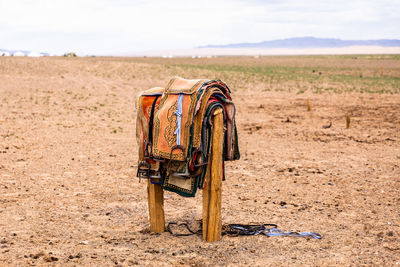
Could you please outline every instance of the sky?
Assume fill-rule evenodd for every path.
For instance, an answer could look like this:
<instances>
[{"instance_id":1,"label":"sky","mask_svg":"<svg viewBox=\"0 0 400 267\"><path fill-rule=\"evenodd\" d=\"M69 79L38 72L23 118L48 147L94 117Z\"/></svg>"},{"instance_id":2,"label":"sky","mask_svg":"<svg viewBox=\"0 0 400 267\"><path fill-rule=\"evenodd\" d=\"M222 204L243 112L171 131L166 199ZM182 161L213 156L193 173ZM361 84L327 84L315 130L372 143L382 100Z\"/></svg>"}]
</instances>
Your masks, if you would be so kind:
<instances>
[{"instance_id":1,"label":"sky","mask_svg":"<svg viewBox=\"0 0 400 267\"><path fill-rule=\"evenodd\" d=\"M373 39L400 39L400 0L279 0L251 0L247 1L231 0L196 1L186 0L130 0L0 0L0 49L37 51L59 54L70 51L88 55L126 55L137 52L157 50L188 49L200 46L263 41L295 37L310 36L323 38L358 39L362 40Z\"/></svg>"}]
</instances>

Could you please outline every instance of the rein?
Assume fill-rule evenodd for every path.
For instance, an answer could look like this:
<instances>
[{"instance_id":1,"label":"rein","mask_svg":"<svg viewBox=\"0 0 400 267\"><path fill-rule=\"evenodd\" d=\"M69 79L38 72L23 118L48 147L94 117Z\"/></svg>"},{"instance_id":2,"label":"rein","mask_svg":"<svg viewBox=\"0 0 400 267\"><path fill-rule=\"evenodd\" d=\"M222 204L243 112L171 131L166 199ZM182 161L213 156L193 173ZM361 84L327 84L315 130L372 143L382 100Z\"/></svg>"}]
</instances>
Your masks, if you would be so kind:
<instances>
[{"instance_id":1,"label":"rein","mask_svg":"<svg viewBox=\"0 0 400 267\"><path fill-rule=\"evenodd\" d=\"M254 236L262 234L268 237L277 236L302 237L311 237L315 239L321 239L322 237L320 234L312 232L294 232L292 231L288 232L284 232L278 229L278 226L275 224L262 224L258 225L248 224L230 224L222 226L222 235L233 236L231 237L242 236L247 236L252 235ZM192 230L187 222L181 223L174 222L170 222L167 226L167 231L172 235L177 237L195 235L202 235L202 224L200 221L200 228L197 230ZM176 232L177 228L181 228L183 227L189 232ZM175 228L175 230L172 229Z\"/></svg>"}]
</instances>

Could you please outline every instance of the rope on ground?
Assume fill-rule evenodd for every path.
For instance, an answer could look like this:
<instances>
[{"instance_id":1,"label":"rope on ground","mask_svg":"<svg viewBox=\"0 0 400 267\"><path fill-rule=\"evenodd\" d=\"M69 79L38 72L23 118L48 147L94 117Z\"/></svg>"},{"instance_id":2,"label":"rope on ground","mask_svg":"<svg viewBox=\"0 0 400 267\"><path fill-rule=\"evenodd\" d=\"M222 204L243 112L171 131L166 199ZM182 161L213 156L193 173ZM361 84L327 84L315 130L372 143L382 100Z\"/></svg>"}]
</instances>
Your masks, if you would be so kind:
<instances>
[{"instance_id":1,"label":"rope on ground","mask_svg":"<svg viewBox=\"0 0 400 267\"><path fill-rule=\"evenodd\" d=\"M321 239L322 237L320 234L312 232L294 232L292 231L288 232L284 232L278 229L278 226L275 224L245 225L247 224L230 224L222 226L222 235L234 236L247 235L258 235L262 234L268 237L277 236L302 237L311 237L315 239ZM183 223L171 222L167 224L167 229L170 234L174 236L179 236L202 235L202 224L200 221L200 228L195 231L190 228L189 223L185 222ZM178 228L184 228L184 232L177 232Z\"/></svg>"}]
</instances>

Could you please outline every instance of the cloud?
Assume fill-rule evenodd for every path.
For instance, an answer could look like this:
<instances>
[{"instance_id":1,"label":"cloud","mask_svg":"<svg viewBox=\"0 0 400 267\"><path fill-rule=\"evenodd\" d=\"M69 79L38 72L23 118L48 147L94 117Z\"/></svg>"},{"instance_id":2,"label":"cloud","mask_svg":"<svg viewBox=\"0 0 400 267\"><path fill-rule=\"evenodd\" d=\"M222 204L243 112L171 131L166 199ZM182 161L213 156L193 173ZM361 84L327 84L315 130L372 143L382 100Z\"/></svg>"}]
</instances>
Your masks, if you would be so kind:
<instances>
[{"instance_id":1,"label":"cloud","mask_svg":"<svg viewBox=\"0 0 400 267\"><path fill-rule=\"evenodd\" d=\"M400 1L387 0L377 1L368 0L364 1L357 0L353 1L338 0L334 1L303 1L287 0L259 1L255 0L245 1L234 0L228 1L219 0L193 1L172 0L168 1L88 0L77 1L43 0L34 1L24 0L0 0L0 44L6 48L46 50L52 52L64 52L73 49L79 52L102 54L141 51L142 50L188 48L202 45L260 41L299 36L336 37L346 39L400 38L400 32L396 29L400 28Z\"/></svg>"}]
</instances>

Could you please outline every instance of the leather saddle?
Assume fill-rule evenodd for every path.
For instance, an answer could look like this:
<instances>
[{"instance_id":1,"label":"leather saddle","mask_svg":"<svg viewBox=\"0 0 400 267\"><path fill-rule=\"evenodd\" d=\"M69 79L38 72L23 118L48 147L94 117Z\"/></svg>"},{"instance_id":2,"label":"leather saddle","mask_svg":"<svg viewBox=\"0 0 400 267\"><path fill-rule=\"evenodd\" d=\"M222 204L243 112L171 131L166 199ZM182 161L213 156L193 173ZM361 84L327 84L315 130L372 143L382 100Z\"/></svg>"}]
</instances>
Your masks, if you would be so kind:
<instances>
[{"instance_id":1,"label":"leather saddle","mask_svg":"<svg viewBox=\"0 0 400 267\"><path fill-rule=\"evenodd\" d=\"M235 121L235 107L231 97L231 93L227 85L219 80L209 80L203 79L191 80L175 77L170 80L165 88L159 87L152 88L143 92L138 96L136 105L137 111L136 133L139 150L138 167L137 177L149 179L152 184L161 184L164 189L175 192L183 196L190 197L194 196L198 188L203 188L205 175L207 168L210 149L211 131L212 127L211 116L216 109L222 109L224 116L224 149L223 160L236 160L240 157L237 131Z\"/></svg>"}]
</instances>

